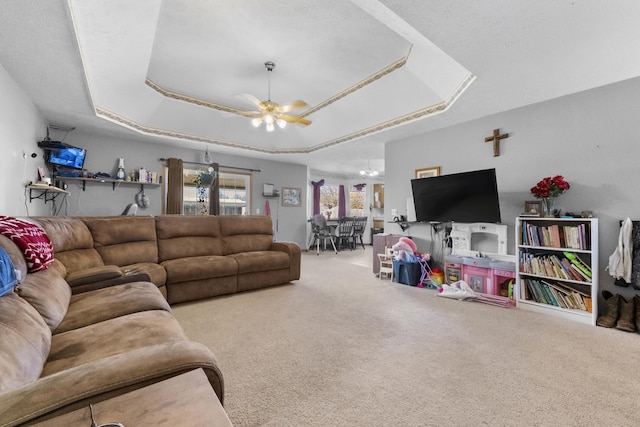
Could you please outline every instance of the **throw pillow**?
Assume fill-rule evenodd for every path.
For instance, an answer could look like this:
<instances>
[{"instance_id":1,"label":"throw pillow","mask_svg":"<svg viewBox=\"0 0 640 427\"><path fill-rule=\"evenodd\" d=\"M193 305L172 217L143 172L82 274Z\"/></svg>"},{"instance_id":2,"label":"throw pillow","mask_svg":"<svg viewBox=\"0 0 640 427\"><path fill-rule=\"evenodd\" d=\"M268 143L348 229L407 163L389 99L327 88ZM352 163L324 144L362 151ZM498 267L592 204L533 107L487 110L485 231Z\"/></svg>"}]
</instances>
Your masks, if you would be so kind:
<instances>
[{"instance_id":1,"label":"throw pillow","mask_svg":"<svg viewBox=\"0 0 640 427\"><path fill-rule=\"evenodd\" d=\"M26 260L28 272L34 272L47 269L54 260L53 248L49 239L44 230L37 225L24 220L6 216L0 216L0 233L13 241L22 252Z\"/></svg>"},{"instance_id":2,"label":"throw pillow","mask_svg":"<svg viewBox=\"0 0 640 427\"><path fill-rule=\"evenodd\" d=\"M12 260L4 249L0 246L0 296L7 294L13 290L17 283L17 279L15 269Z\"/></svg>"}]
</instances>

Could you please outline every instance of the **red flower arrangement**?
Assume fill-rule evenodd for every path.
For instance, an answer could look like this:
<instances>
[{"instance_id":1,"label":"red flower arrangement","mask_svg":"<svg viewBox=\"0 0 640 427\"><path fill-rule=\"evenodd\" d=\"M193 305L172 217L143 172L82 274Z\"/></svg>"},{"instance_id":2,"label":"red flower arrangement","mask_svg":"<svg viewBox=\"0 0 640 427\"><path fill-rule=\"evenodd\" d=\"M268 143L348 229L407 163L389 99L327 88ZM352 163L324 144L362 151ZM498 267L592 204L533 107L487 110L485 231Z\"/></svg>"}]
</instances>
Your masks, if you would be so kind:
<instances>
[{"instance_id":1,"label":"red flower arrangement","mask_svg":"<svg viewBox=\"0 0 640 427\"><path fill-rule=\"evenodd\" d=\"M570 184L565 180L563 176L558 175L552 178L547 177L538 182L534 187L530 190L534 197L539 198L556 197L562 194L567 190L570 189Z\"/></svg>"}]
</instances>

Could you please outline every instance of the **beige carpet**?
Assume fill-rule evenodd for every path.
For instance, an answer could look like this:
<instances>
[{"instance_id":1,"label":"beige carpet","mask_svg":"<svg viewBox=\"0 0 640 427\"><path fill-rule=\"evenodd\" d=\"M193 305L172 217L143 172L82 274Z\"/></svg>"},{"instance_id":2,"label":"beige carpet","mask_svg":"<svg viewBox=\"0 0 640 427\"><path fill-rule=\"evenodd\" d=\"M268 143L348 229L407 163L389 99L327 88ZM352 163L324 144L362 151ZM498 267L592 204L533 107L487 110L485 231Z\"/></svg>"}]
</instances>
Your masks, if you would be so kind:
<instances>
[{"instance_id":1,"label":"beige carpet","mask_svg":"<svg viewBox=\"0 0 640 427\"><path fill-rule=\"evenodd\" d=\"M640 426L640 335L585 325L513 308L506 309L475 302L463 302L436 297L436 291L379 280L371 272L372 247L339 253L303 254L301 279L294 284L174 306L174 313L190 337L209 346L218 358L226 381L226 411L235 426Z\"/></svg>"}]
</instances>

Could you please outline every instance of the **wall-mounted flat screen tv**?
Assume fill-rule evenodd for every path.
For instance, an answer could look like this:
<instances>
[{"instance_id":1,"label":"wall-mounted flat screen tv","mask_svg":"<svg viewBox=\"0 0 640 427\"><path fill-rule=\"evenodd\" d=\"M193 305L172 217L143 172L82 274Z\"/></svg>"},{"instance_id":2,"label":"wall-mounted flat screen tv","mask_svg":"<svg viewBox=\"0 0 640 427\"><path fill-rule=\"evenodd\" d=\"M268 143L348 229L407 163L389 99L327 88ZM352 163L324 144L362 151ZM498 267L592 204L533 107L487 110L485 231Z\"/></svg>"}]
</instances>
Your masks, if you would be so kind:
<instances>
[{"instance_id":1,"label":"wall-mounted flat screen tv","mask_svg":"<svg viewBox=\"0 0 640 427\"><path fill-rule=\"evenodd\" d=\"M48 162L50 165L75 169L83 169L84 162L86 157L86 150L81 148L69 146L67 146L57 149L52 149L49 151Z\"/></svg>"},{"instance_id":2,"label":"wall-mounted flat screen tv","mask_svg":"<svg viewBox=\"0 0 640 427\"><path fill-rule=\"evenodd\" d=\"M471 223L475 222L500 223L501 219L495 169L487 169L411 180L417 222L462 222Z\"/></svg>"}]
</instances>

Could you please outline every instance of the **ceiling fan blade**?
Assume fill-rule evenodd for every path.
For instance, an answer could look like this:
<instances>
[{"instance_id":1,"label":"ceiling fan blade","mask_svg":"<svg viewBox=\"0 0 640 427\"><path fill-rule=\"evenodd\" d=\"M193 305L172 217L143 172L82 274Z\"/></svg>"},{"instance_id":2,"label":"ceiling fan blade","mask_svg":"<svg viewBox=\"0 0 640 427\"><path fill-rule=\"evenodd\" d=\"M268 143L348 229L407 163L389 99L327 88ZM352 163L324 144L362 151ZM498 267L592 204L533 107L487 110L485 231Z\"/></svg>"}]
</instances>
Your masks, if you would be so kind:
<instances>
[{"instance_id":1,"label":"ceiling fan blade","mask_svg":"<svg viewBox=\"0 0 640 427\"><path fill-rule=\"evenodd\" d=\"M308 106L308 105L305 101L301 100L297 100L287 104L280 106L279 107L279 111L284 113L301 108Z\"/></svg>"},{"instance_id":2,"label":"ceiling fan blade","mask_svg":"<svg viewBox=\"0 0 640 427\"><path fill-rule=\"evenodd\" d=\"M299 124L305 126L309 126L312 122L308 119L297 116L289 115L285 114L281 114L278 118L285 120L286 122Z\"/></svg>"},{"instance_id":3,"label":"ceiling fan blade","mask_svg":"<svg viewBox=\"0 0 640 427\"><path fill-rule=\"evenodd\" d=\"M262 103L259 99L254 96L249 94L243 93L244 94L236 95L236 97L244 101L246 101L258 107L260 107L261 103Z\"/></svg>"}]
</instances>

